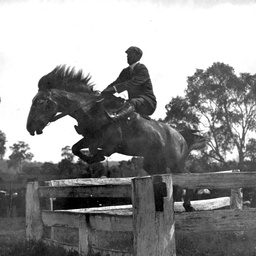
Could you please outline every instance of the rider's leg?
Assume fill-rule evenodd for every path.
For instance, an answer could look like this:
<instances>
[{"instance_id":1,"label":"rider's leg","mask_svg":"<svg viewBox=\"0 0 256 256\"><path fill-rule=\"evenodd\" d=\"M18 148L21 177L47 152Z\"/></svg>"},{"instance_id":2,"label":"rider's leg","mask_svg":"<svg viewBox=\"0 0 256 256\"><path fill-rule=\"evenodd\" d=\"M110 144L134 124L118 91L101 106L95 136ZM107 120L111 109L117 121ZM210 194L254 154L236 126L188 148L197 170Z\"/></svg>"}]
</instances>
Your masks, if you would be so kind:
<instances>
[{"instance_id":1,"label":"rider's leg","mask_svg":"<svg viewBox=\"0 0 256 256\"><path fill-rule=\"evenodd\" d=\"M118 112L111 114L107 112L107 116L113 121L117 121L124 120L130 116L131 116L131 114L135 112L135 107L132 103L128 102L127 101L124 105Z\"/></svg>"},{"instance_id":2,"label":"rider's leg","mask_svg":"<svg viewBox=\"0 0 256 256\"><path fill-rule=\"evenodd\" d=\"M132 115L132 113L136 111L138 113L142 115L152 115L155 110L156 106L156 102L152 102L144 99L144 98L139 97L137 98L133 98L128 100L121 109L117 113L111 114L107 113L108 118L112 120L113 121L125 120L128 117Z\"/></svg>"}]
</instances>

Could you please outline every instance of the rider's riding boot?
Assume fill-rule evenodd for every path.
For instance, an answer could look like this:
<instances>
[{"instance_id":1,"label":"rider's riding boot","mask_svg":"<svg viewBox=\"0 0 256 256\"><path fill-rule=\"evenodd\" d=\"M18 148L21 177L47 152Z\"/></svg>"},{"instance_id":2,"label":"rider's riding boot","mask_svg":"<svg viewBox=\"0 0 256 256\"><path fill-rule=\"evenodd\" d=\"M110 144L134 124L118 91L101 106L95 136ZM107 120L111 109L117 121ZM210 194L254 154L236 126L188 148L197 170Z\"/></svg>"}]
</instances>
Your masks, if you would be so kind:
<instances>
[{"instance_id":1,"label":"rider's riding boot","mask_svg":"<svg viewBox=\"0 0 256 256\"><path fill-rule=\"evenodd\" d=\"M119 121L124 120L130 116L131 116L131 115L135 110L135 109L134 105L130 104L131 103L128 103L124 104L124 105L121 110L120 110L116 113L109 113L106 111L108 117L113 121Z\"/></svg>"}]
</instances>

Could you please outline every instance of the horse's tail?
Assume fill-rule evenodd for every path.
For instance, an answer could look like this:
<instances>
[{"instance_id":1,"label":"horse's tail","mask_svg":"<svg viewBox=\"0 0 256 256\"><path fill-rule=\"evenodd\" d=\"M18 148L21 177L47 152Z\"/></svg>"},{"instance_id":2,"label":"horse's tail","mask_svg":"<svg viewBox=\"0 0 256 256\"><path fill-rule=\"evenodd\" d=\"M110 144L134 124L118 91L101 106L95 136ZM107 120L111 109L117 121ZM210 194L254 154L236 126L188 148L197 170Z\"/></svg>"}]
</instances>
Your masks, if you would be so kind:
<instances>
[{"instance_id":1,"label":"horse's tail","mask_svg":"<svg viewBox=\"0 0 256 256\"><path fill-rule=\"evenodd\" d=\"M193 150L200 150L206 147L208 139L203 136L199 134L199 130L192 129L188 128L186 128L178 132L184 137L184 138L187 144L190 153Z\"/></svg>"}]
</instances>

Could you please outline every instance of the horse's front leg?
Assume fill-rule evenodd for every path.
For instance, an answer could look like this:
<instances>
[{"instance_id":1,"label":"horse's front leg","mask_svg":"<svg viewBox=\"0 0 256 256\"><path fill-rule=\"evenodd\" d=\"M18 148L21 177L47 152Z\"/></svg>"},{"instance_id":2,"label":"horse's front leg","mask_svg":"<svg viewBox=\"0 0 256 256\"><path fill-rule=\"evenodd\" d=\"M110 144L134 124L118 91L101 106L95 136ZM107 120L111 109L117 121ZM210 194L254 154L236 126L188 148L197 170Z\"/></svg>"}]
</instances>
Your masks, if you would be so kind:
<instances>
[{"instance_id":1,"label":"horse's front leg","mask_svg":"<svg viewBox=\"0 0 256 256\"><path fill-rule=\"evenodd\" d=\"M94 162L99 162L105 160L105 158L100 150L98 150L96 146L94 146L85 138L82 139L77 142L77 143L72 146L72 153L77 156L81 159L89 164L96 163ZM84 148L89 148L92 154L93 155L86 155L81 152L81 148L82 150Z\"/></svg>"}]
</instances>

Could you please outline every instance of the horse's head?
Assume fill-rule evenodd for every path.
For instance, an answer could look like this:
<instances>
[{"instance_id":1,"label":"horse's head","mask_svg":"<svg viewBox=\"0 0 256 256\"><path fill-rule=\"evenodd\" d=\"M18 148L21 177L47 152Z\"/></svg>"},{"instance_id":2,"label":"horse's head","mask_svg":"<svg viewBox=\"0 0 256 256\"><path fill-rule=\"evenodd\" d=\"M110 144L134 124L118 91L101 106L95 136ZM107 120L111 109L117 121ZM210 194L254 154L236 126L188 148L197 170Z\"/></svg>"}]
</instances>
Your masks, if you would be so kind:
<instances>
[{"instance_id":1,"label":"horse's head","mask_svg":"<svg viewBox=\"0 0 256 256\"><path fill-rule=\"evenodd\" d=\"M68 68L64 65L58 66L51 72L40 79L38 85L39 90L36 96L34 97L27 121L27 129L31 135L37 134L41 134L44 128L49 122L57 120L56 116L57 112L63 112L76 118L76 110L80 108L87 110L91 105L91 103L96 96L94 96L98 93L93 90L93 85L90 81L90 75L84 76L81 70L76 73L74 68Z\"/></svg>"},{"instance_id":2,"label":"horse's head","mask_svg":"<svg viewBox=\"0 0 256 256\"><path fill-rule=\"evenodd\" d=\"M58 111L58 106L56 102L51 98L51 93L49 92L39 91L34 98L31 106L27 121L27 129L30 134L33 135L36 133L38 134L42 134L43 130L47 124L51 121Z\"/></svg>"},{"instance_id":3,"label":"horse's head","mask_svg":"<svg viewBox=\"0 0 256 256\"><path fill-rule=\"evenodd\" d=\"M119 98L112 95L102 95L97 91L93 90L93 85L90 81L90 75L83 76L82 71L75 72L74 69L67 68L64 66L58 66L51 72L40 79L38 85L39 90L36 96L34 97L27 121L27 129L31 135L37 134L41 134L46 125L50 122L58 120L61 117L68 115L76 119L79 125L96 128L99 128L102 124L102 119L105 115L105 109L112 111L114 111L121 107L124 101L122 98Z\"/></svg>"}]
</instances>

